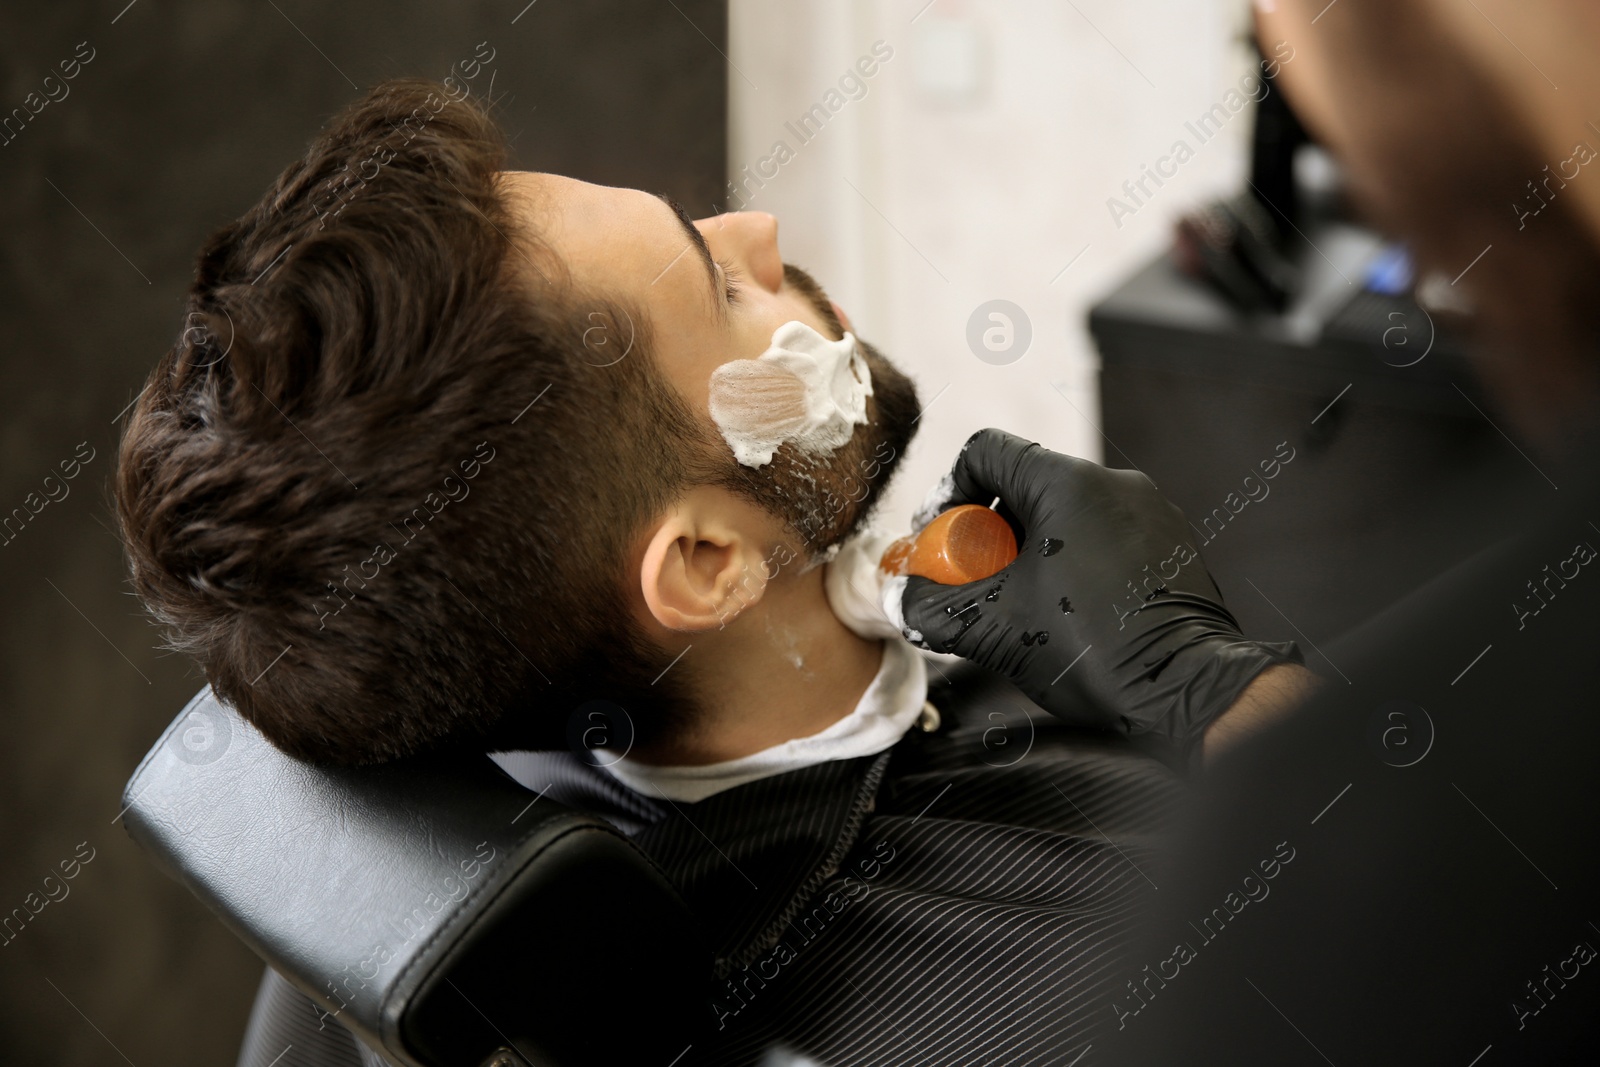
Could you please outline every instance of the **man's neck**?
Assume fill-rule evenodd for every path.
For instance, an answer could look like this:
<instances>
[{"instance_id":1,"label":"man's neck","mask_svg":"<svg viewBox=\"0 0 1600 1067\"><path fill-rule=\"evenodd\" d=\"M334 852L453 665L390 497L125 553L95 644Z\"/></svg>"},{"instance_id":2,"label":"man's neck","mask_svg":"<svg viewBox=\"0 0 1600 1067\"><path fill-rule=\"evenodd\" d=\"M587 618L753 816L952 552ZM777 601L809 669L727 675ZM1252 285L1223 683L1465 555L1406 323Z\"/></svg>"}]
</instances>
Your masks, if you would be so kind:
<instances>
[{"instance_id":1,"label":"man's neck","mask_svg":"<svg viewBox=\"0 0 1600 1067\"><path fill-rule=\"evenodd\" d=\"M744 757L787 741L820 733L852 712L882 664L883 641L859 636L842 624L829 606L823 584L824 568L818 567L806 574L768 584L763 597L724 629L695 636L685 659L693 657L691 689L701 710L694 728L670 741L630 755L641 763L669 766L705 765Z\"/></svg>"}]
</instances>

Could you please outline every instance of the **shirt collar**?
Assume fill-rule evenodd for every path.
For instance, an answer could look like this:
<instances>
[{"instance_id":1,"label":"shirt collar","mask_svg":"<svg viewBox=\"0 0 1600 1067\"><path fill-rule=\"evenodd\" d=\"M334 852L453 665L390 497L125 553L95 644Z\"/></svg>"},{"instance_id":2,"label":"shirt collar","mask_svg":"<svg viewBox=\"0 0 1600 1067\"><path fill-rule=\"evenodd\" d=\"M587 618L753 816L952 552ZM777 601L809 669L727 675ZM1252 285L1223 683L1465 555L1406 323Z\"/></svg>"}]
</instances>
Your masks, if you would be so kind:
<instances>
[{"instance_id":1,"label":"shirt collar","mask_svg":"<svg viewBox=\"0 0 1600 1067\"><path fill-rule=\"evenodd\" d=\"M601 764L610 775L644 797L694 803L744 784L825 762L874 755L894 746L923 713L928 691L926 663L906 641L896 638L883 641L883 655L878 671L851 712L818 734L792 739L744 757L708 765L692 766L654 766L626 758Z\"/></svg>"}]
</instances>

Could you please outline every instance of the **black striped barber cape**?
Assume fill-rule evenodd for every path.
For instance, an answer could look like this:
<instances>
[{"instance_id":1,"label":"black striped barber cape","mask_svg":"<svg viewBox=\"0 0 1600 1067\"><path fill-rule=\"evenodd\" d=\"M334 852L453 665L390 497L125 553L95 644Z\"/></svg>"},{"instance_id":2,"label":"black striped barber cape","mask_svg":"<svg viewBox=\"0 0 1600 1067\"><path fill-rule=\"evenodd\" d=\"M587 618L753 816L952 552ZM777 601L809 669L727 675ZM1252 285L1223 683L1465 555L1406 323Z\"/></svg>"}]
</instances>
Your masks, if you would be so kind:
<instances>
[{"instance_id":1,"label":"black striped barber cape","mask_svg":"<svg viewBox=\"0 0 1600 1067\"><path fill-rule=\"evenodd\" d=\"M567 752L516 753L510 770L522 781L548 782L551 797L610 819L656 861L679 888L716 954L704 1032L675 1067L750 1065L1091 1065L1093 1045L1115 1026L1116 974L1149 901L1158 839L1173 827L1187 786L1173 768L1120 739L1068 730L998 677L975 666L929 657L930 693L942 723L930 733L916 727L882 755L825 763L752 782L689 805L643 797ZM335 1026L318 1033L313 1003L268 971L239 1065L261 1067L292 1042L297 1066L383 1063ZM596 1036L597 1063L604 1062L604 1034Z\"/></svg>"}]
</instances>

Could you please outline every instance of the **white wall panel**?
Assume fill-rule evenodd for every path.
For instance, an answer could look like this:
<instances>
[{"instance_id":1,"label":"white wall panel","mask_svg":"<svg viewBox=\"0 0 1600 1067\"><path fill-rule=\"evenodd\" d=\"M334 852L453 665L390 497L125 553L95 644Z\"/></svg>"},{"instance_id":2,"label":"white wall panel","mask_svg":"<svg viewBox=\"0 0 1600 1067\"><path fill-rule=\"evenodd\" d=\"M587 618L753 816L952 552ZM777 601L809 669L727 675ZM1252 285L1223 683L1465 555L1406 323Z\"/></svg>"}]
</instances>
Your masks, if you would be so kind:
<instances>
[{"instance_id":1,"label":"white wall panel","mask_svg":"<svg viewBox=\"0 0 1600 1067\"><path fill-rule=\"evenodd\" d=\"M1094 354L1084 322L1088 306L1122 277L1165 247L1178 212L1242 185L1251 118L1243 110L1203 145L1185 126L1222 97L1248 68L1245 5L1227 0L933 0L732 1L730 11L730 174L747 205L778 215L783 256L813 272L869 339L915 377L928 408L916 443L882 512L886 524L899 526L972 430L994 424L1067 452L1099 459L1108 452L1098 432ZM979 305L997 297L1021 306L1031 322L1032 341L1026 355L1007 366L985 363L967 345L968 319ZM802 144L792 125L880 40L893 50L856 99L845 99L820 132ZM1182 137L1194 155L1117 226L1106 202ZM782 166L772 156L779 140L794 153Z\"/></svg>"}]
</instances>

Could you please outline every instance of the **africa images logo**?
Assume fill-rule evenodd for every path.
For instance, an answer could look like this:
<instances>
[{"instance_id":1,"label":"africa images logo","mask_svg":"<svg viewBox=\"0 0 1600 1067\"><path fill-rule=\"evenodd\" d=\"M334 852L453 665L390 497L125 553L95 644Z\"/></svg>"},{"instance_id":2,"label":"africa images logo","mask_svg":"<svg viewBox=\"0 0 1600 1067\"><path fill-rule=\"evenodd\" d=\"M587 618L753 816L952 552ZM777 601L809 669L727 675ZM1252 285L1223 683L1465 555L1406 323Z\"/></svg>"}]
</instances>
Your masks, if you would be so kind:
<instances>
[{"instance_id":1,"label":"africa images logo","mask_svg":"<svg viewBox=\"0 0 1600 1067\"><path fill-rule=\"evenodd\" d=\"M231 724L227 715L215 707L201 706L189 709L181 722L168 736L167 747L180 761L192 765L205 765L216 762L227 752L231 741Z\"/></svg>"}]
</instances>

